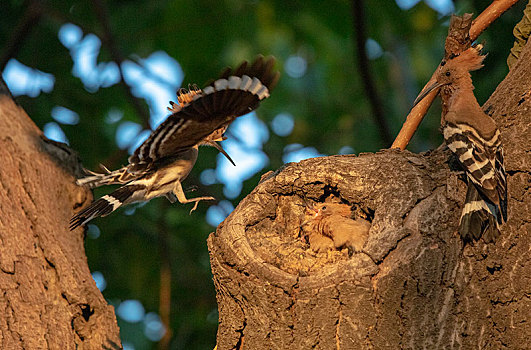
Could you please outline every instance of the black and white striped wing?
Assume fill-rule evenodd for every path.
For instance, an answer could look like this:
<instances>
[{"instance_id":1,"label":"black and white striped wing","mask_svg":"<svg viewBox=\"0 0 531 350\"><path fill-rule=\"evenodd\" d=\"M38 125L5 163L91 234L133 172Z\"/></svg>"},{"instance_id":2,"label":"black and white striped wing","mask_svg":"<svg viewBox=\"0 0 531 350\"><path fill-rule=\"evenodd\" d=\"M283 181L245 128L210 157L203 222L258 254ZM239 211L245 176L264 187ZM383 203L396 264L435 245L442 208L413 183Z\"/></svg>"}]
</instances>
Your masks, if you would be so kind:
<instances>
[{"instance_id":1,"label":"black and white striped wing","mask_svg":"<svg viewBox=\"0 0 531 350\"><path fill-rule=\"evenodd\" d=\"M443 133L446 143L452 152L457 156L458 160L465 171L469 180L467 193L460 220L459 232L465 241L477 240L481 237L488 243L496 240L500 233L499 226L507 220L507 199L506 176L503 164L503 151L501 143L499 130L495 129L492 135L481 136L474 128L464 123L453 124L448 122L443 128Z\"/></svg>"},{"instance_id":2,"label":"black and white striped wing","mask_svg":"<svg viewBox=\"0 0 531 350\"><path fill-rule=\"evenodd\" d=\"M501 148L501 143L498 129L491 138L487 139L483 138L473 128L466 124L458 124L456 125L448 123L444 128L443 133L446 143L450 149L457 157L464 170L465 170L469 179L477 186L479 191L489 200L493 203L498 204L501 198L500 192L506 192L505 187L505 172L503 169L503 154Z\"/></svg>"},{"instance_id":3,"label":"black and white striped wing","mask_svg":"<svg viewBox=\"0 0 531 350\"><path fill-rule=\"evenodd\" d=\"M507 188L506 177L507 179L504 163L503 148L501 144L499 144L496 153L495 161L496 177L498 196L500 201L499 205L504 223L507 221Z\"/></svg>"},{"instance_id":4,"label":"black and white striped wing","mask_svg":"<svg viewBox=\"0 0 531 350\"><path fill-rule=\"evenodd\" d=\"M269 96L271 89L277 84L279 73L273 71L274 57L265 58L260 56L250 66L246 61L234 70L228 69L216 80L202 89L201 93L196 93L191 96L191 100L175 113L169 116L134 153L129 159L130 165L129 169L133 172L148 169L153 163L162 158L174 156L187 149L199 144L221 128L225 128L237 117L245 114L257 108L260 102Z\"/></svg>"}]
</instances>

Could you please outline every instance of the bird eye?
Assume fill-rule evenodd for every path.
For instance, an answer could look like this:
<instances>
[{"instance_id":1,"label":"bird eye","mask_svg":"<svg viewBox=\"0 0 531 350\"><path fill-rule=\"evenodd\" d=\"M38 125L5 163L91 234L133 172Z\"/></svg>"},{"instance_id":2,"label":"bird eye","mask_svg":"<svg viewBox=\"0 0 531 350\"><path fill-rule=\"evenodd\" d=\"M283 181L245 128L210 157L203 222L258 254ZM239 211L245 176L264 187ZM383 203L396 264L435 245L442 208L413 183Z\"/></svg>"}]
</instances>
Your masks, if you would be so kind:
<instances>
[{"instance_id":1,"label":"bird eye","mask_svg":"<svg viewBox=\"0 0 531 350\"><path fill-rule=\"evenodd\" d=\"M322 211L323 209L323 211L327 209L327 206L323 206L321 209Z\"/></svg>"},{"instance_id":2,"label":"bird eye","mask_svg":"<svg viewBox=\"0 0 531 350\"><path fill-rule=\"evenodd\" d=\"M451 75L450 71L448 71L444 74L448 77Z\"/></svg>"}]
</instances>

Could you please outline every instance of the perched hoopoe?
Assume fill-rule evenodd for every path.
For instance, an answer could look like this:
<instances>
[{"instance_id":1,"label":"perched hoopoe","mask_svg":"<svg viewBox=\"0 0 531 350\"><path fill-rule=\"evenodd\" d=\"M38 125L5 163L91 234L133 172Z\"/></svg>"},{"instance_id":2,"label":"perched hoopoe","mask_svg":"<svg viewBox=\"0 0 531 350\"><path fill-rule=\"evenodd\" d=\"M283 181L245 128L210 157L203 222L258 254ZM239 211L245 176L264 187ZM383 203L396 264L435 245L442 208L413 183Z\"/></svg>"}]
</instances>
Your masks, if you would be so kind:
<instances>
[{"instance_id":1,"label":"perched hoopoe","mask_svg":"<svg viewBox=\"0 0 531 350\"><path fill-rule=\"evenodd\" d=\"M329 250L335 248L339 249L346 247L351 251L358 252L362 249L368 238L368 232L371 226L369 222L363 219L359 218L355 220L351 218L351 208L349 205L340 203L319 203L314 206L307 204L306 211L306 218L302 225L312 249L319 252Z\"/></svg>"},{"instance_id":2,"label":"perched hoopoe","mask_svg":"<svg viewBox=\"0 0 531 350\"><path fill-rule=\"evenodd\" d=\"M269 96L271 89L276 85L280 74L272 69L276 60L272 57L266 58L259 56L250 66L246 61L234 70L227 68L221 76L202 90L194 86L189 91L181 90L178 94L179 105L172 102L169 109L172 113L129 158L129 164L115 171L104 169L107 173L101 174L90 172L91 176L77 180L78 185L86 185L92 188L104 185L119 184L123 186L97 200L77 214L71 220L69 228L73 229L88 222L96 217L108 215L123 205L148 200L165 195L170 202L190 203L195 202L192 212L200 200L214 200L213 197L186 198L181 183L188 175L195 164L198 154L198 146L203 145L214 146L232 161L216 142L224 140L223 133L231 122L237 117L256 109L261 101Z\"/></svg>"},{"instance_id":3,"label":"perched hoopoe","mask_svg":"<svg viewBox=\"0 0 531 350\"><path fill-rule=\"evenodd\" d=\"M443 104L442 123L443 136L448 147L456 156L459 163L466 172L468 187L465 203L461 214L459 231L464 241L477 240L483 236L484 242L494 242L499 235L499 226L507 220L507 198L506 175L503 163L503 152L499 131L493 119L483 112L473 93L474 86L469 72L481 68L484 57L481 53L482 45L477 45L441 63L437 73L436 82L417 97L415 104L421 100L432 90L441 88L440 93Z\"/></svg>"}]
</instances>

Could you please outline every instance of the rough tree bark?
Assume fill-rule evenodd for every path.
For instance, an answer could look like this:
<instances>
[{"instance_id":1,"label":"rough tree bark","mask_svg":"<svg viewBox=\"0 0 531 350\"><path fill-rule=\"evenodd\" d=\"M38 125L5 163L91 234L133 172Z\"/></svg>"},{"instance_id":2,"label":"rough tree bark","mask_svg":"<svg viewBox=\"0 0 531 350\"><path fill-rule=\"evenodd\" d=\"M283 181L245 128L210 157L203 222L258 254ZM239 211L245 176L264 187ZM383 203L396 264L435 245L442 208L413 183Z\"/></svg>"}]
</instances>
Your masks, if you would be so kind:
<instances>
[{"instance_id":1,"label":"rough tree bark","mask_svg":"<svg viewBox=\"0 0 531 350\"><path fill-rule=\"evenodd\" d=\"M0 311L0 349L120 349L121 343L113 307L109 306L97 288L88 268L82 230L69 232L68 223L74 208L91 199L90 192L75 185L73 173L79 163L76 156L58 144L44 140L41 132L22 109L12 99L0 78Z\"/></svg>"},{"instance_id":2,"label":"rough tree bark","mask_svg":"<svg viewBox=\"0 0 531 350\"><path fill-rule=\"evenodd\" d=\"M509 217L496 244L475 243L463 246L457 228L466 189L450 159L450 152L444 147L422 154L391 150L357 156L337 156L318 158L290 164L267 176L208 239L211 261L219 308L218 349L418 349L456 348L461 349L529 349L531 304L530 208L531 154L531 46L528 42L517 63L485 104L485 110L496 119L503 136L509 195ZM303 197L322 201L329 194L335 194L372 220L372 226L363 252L349 257L346 250L315 255L300 237L300 225L304 216Z\"/></svg>"}]
</instances>

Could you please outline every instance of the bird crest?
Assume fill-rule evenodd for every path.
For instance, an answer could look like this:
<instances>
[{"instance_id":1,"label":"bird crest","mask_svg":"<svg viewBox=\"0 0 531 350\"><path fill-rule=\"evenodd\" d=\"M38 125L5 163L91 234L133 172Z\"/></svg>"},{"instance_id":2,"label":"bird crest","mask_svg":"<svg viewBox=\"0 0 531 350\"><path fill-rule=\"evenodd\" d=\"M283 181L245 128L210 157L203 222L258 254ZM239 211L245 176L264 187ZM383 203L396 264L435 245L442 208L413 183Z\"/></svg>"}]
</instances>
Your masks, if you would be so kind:
<instances>
[{"instance_id":1,"label":"bird crest","mask_svg":"<svg viewBox=\"0 0 531 350\"><path fill-rule=\"evenodd\" d=\"M173 113L177 113L182 110L186 106L190 104L190 103L201 96L202 90L194 84L193 85L189 84L188 89L182 88L177 92L178 104L170 100L170 107L167 107L168 110Z\"/></svg>"},{"instance_id":2,"label":"bird crest","mask_svg":"<svg viewBox=\"0 0 531 350\"><path fill-rule=\"evenodd\" d=\"M433 90L438 89L442 87L442 94L447 95L457 87L451 85L456 85L457 81L461 81L460 86L462 87L466 86L473 90L473 87L471 77L469 73L471 71L477 70L483 67L483 61L486 56L481 54L482 44L478 44L471 47L457 55L451 55L450 58L441 62L436 75L436 80L430 85L424 88L414 102L414 106L416 105Z\"/></svg>"},{"instance_id":3,"label":"bird crest","mask_svg":"<svg viewBox=\"0 0 531 350\"><path fill-rule=\"evenodd\" d=\"M481 54L483 46L481 43L471 47L446 61L441 62L441 67L444 67L445 64L451 64L456 67L460 67L469 71L474 71L479 69L483 67L483 61L486 56Z\"/></svg>"}]
</instances>

